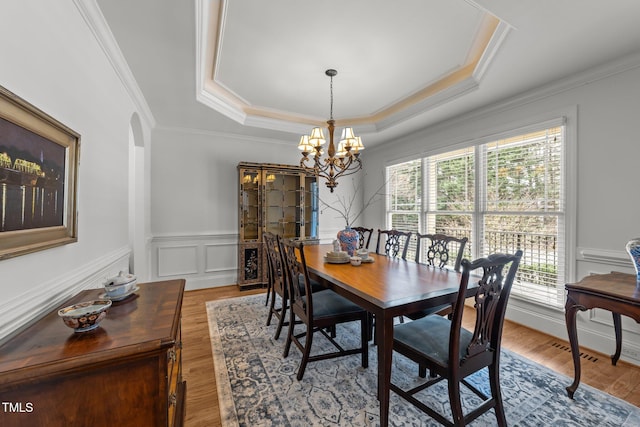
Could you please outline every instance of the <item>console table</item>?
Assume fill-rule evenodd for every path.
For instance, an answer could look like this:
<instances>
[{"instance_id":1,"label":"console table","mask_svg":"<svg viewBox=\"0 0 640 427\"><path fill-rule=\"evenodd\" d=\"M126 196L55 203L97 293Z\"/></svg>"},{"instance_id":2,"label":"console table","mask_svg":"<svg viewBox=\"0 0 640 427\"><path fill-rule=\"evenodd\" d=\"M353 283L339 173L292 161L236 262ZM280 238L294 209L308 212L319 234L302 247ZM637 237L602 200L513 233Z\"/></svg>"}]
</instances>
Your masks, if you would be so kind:
<instances>
[{"instance_id":1,"label":"console table","mask_svg":"<svg viewBox=\"0 0 640 427\"><path fill-rule=\"evenodd\" d=\"M565 317L574 365L574 382L566 388L569 397L572 398L579 384L581 372L579 347L576 326L576 314L578 310L583 311L594 308L600 308L612 312L616 342L616 352L611 356L612 364L616 365L621 353L622 338L621 323L621 315L628 316L640 323L640 287L636 287L636 275L613 272L608 274L596 274L587 276L577 283L565 285L567 296L565 308Z\"/></svg>"},{"instance_id":2,"label":"console table","mask_svg":"<svg viewBox=\"0 0 640 427\"><path fill-rule=\"evenodd\" d=\"M5 343L0 348L0 394L3 405L0 409L0 426L156 426L171 427L183 424L186 384L182 379L181 356L181 310L185 281L181 279L140 284L137 292L125 300L113 303L106 317L94 331L76 333L65 325L54 310ZM57 308L83 301L97 299L104 289L84 290Z\"/></svg>"}]
</instances>

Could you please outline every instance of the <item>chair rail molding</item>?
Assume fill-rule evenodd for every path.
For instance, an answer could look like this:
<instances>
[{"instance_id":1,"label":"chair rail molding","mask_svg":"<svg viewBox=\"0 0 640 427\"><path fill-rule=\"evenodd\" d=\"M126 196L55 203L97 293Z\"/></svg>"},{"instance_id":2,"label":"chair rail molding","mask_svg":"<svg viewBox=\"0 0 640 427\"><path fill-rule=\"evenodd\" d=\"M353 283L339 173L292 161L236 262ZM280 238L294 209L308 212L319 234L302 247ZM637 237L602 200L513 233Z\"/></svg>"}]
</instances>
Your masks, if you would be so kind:
<instances>
[{"instance_id":1,"label":"chair rail molding","mask_svg":"<svg viewBox=\"0 0 640 427\"><path fill-rule=\"evenodd\" d=\"M118 249L79 267L62 276L56 277L33 288L15 297L0 303L0 344L27 327L32 321L55 308L61 303L82 290L102 287L107 278L115 276L122 270L128 271L131 249L127 246Z\"/></svg>"},{"instance_id":2,"label":"chair rail molding","mask_svg":"<svg viewBox=\"0 0 640 427\"><path fill-rule=\"evenodd\" d=\"M633 265L627 253L621 250L613 250L594 248L587 248L579 247L577 253L577 260L597 263L623 267L628 267L633 269Z\"/></svg>"}]
</instances>

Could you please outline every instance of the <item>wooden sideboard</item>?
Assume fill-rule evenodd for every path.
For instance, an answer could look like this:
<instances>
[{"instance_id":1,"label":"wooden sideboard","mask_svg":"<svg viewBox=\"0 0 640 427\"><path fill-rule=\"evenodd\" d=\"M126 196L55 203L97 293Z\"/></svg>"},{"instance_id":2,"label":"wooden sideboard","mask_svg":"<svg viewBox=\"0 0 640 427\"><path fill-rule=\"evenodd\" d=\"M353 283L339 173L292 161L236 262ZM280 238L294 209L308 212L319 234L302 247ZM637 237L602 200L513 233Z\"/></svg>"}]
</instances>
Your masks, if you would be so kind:
<instances>
[{"instance_id":1,"label":"wooden sideboard","mask_svg":"<svg viewBox=\"0 0 640 427\"><path fill-rule=\"evenodd\" d=\"M181 426L183 421L186 384L182 379L181 356L181 311L185 282L181 279L141 284L135 295L120 302L114 302L107 315L98 328L90 332L76 333L65 325L54 310L8 341L0 347L0 426L62 426L66 427L129 426ZM104 289L84 290L63 304L59 308L82 301L97 299Z\"/></svg>"}]
</instances>

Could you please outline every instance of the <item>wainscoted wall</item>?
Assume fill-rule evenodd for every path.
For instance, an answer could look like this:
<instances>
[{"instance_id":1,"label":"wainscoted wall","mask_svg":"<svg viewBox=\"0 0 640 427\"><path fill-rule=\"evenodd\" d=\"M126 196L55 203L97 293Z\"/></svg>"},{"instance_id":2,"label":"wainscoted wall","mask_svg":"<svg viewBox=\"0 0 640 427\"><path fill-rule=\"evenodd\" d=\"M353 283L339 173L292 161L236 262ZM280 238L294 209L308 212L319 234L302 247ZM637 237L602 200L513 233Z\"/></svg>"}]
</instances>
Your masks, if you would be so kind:
<instances>
[{"instance_id":1,"label":"wainscoted wall","mask_svg":"<svg viewBox=\"0 0 640 427\"><path fill-rule=\"evenodd\" d=\"M152 280L166 280L176 278L185 278L187 282L186 289L191 290L235 284L237 280L237 250L238 236L237 232L216 234L202 234L167 236L157 236L152 239L151 244Z\"/></svg>"},{"instance_id":2,"label":"wainscoted wall","mask_svg":"<svg viewBox=\"0 0 640 427\"><path fill-rule=\"evenodd\" d=\"M66 125L81 134L80 164L78 171L78 242L0 261L0 340L4 340L31 320L57 307L67 298L86 288L100 287L105 279L129 268L130 247L128 196L129 181L130 126L133 114L138 114L142 119L137 128L140 134L149 135L154 121L132 97L137 87L126 84L132 81L128 67L117 70L113 66L122 59L106 55L108 40L98 39L97 32L88 25L88 9L95 11L94 16L102 15L93 0L53 2L2 2L3 23L0 27L0 57L3 63L1 85Z\"/></svg>"},{"instance_id":3,"label":"wainscoted wall","mask_svg":"<svg viewBox=\"0 0 640 427\"><path fill-rule=\"evenodd\" d=\"M150 241L151 252L152 274L151 281L183 278L187 280L186 289L191 290L230 285L237 283L237 259L238 233L230 233L163 236L156 236ZM331 243L335 238L339 228L332 227L329 231L319 233L321 243Z\"/></svg>"},{"instance_id":4,"label":"wainscoted wall","mask_svg":"<svg viewBox=\"0 0 640 427\"><path fill-rule=\"evenodd\" d=\"M37 287L29 288L13 298L0 302L0 344L21 330L33 320L45 314L58 307L61 303L83 290L88 289L102 288L106 279L115 276L121 271L129 271L130 247L124 247L119 249L69 271L64 275L52 278L48 281L41 283Z\"/></svg>"}]
</instances>

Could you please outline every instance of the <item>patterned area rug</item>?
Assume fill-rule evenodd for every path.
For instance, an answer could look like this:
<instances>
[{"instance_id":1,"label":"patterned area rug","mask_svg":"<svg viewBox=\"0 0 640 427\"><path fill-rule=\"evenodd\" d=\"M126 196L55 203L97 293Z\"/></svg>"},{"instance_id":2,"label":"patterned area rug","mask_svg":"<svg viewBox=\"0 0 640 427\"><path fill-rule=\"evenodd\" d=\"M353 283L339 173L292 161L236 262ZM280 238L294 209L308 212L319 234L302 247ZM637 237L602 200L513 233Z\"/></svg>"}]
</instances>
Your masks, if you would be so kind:
<instances>
[{"instance_id":1,"label":"patterned area rug","mask_svg":"<svg viewBox=\"0 0 640 427\"><path fill-rule=\"evenodd\" d=\"M286 330L277 341L273 340L276 325L265 326L268 311L264 304L265 295L254 295L207 303L210 333L223 426L378 426L379 407L375 394L377 383L376 348L371 344L369 369L362 369L359 355L310 363L301 382L295 379L301 356L295 345L286 360L282 356ZM572 380L507 350L503 350L501 361L501 381L507 421L511 426L640 426L640 409L585 384L580 385L573 401L566 396L565 388ZM437 426L437 423L392 392L390 402L390 423L394 426ZM413 384L418 380L416 364L394 353L392 381L399 384ZM424 396L446 416L450 416L446 386L443 381L426 392ZM337 337L346 346L356 345L359 336L356 323L338 326ZM474 421L473 426L495 426L495 412L491 411ZM488 391L486 372L481 371L472 377L474 385ZM319 334L314 340L315 354L331 345ZM463 393L465 406L477 404L476 395Z\"/></svg>"}]
</instances>

